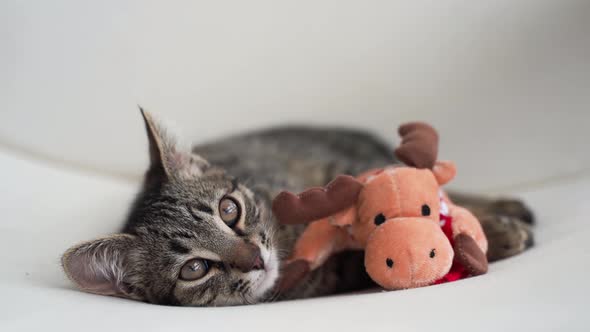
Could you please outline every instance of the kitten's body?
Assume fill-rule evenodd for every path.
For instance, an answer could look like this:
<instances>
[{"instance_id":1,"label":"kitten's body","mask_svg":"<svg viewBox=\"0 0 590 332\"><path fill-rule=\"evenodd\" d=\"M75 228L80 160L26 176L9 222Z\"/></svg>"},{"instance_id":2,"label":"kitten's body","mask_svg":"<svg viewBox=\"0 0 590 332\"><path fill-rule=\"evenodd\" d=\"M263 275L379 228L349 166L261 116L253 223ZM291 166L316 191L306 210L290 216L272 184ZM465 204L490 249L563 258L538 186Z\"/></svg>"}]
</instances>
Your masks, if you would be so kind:
<instances>
[{"instance_id":1,"label":"kitten's body","mask_svg":"<svg viewBox=\"0 0 590 332\"><path fill-rule=\"evenodd\" d=\"M309 297L360 289L373 285L364 271L362 252L346 252L335 256L289 293L279 295L271 291L277 281L279 259L286 257L304 227L300 226L279 226L270 214L270 203L275 194L282 190L297 192L309 187L324 185L338 174L356 175L363 171L394 163L392 148L375 137L359 131L339 129L279 128L237 136L211 143L195 146L192 153L178 151L160 127L146 114L151 161L143 187L132 209L122 235L100 239L73 247L64 255L63 262L66 273L79 287L89 292L126 297L161 304L192 305L220 305L243 304L268 300ZM479 217L489 238L490 260L511 256L522 251L531 244L531 237L525 222L533 221L530 213L520 202L481 199L465 201ZM242 213L238 223L229 227L220 218L219 201L229 196L239 204ZM196 258L208 262L206 274L202 278L186 281L178 276L185 263ZM262 257L263 267L250 264L255 257Z\"/></svg>"}]
</instances>

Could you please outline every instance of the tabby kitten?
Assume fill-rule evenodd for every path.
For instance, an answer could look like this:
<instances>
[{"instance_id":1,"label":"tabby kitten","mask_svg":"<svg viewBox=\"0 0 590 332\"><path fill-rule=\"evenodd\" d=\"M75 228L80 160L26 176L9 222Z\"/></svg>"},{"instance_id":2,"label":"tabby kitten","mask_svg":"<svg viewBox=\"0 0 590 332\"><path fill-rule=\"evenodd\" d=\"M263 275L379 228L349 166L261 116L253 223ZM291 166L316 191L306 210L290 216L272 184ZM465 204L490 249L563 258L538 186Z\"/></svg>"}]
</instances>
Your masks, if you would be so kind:
<instances>
[{"instance_id":1,"label":"tabby kitten","mask_svg":"<svg viewBox=\"0 0 590 332\"><path fill-rule=\"evenodd\" d=\"M372 283L364 271L362 253L348 252L337 255L307 277L301 285L284 294L276 294L273 289L279 278L280 260L287 256L303 226L278 226L270 213L271 198L282 190L297 192L311 186L324 185L337 174L357 174L365 170L394 163L392 149L370 135L352 130L297 128L281 128L248 134L194 147L192 152L181 151L149 113L142 111L149 143L150 164L142 186L121 233L79 244L69 249L62 257L63 267L68 277L82 290L96 294L117 296L160 304L196 306L216 306L246 304L270 300L309 297L371 287ZM532 223L532 215L522 203L515 201L493 201L468 197L463 200L480 217L489 240L490 260L511 256L532 245L532 236L526 223Z\"/></svg>"}]
</instances>

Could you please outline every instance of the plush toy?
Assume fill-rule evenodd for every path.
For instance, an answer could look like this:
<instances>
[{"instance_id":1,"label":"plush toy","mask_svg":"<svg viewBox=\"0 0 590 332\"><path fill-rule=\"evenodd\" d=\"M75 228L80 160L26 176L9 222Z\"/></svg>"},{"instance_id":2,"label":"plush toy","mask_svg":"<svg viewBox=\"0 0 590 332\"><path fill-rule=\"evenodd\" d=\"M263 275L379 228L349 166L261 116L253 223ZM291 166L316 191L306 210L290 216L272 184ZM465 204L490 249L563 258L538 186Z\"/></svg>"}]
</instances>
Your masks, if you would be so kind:
<instances>
[{"instance_id":1,"label":"plush toy","mask_svg":"<svg viewBox=\"0 0 590 332\"><path fill-rule=\"evenodd\" d=\"M331 255L344 250L365 250L364 262L367 273L378 285L391 290L424 286L487 273L487 240L477 219L467 210L453 204L441 188L455 176L456 170L453 162L437 161L438 147L438 133L430 126L423 123L410 123L400 127L401 143L394 153L406 165L394 165L381 169L371 170L357 177L341 175L323 188L312 188L298 195L287 192L280 193L273 202L273 212L282 224L310 223L296 243L292 253L285 266L287 273L280 286L284 290L291 288L306 274L322 265Z\"/></svg>"}]
</instances>

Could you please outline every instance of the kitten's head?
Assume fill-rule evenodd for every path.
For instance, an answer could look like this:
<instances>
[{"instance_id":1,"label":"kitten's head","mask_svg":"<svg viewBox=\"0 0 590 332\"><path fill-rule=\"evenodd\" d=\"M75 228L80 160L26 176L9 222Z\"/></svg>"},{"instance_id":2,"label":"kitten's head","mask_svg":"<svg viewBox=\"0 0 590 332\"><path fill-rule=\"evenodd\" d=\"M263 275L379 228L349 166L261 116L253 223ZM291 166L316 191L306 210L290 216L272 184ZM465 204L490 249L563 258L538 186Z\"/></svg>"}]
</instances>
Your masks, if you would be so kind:
<instances>
[{"instance_id":1,"label":"kitten's head","mask_svg":"<svg viewBox=\"0 0 590 332\"><path fill-rule=\"evenodd\" d=\"M124 297L162 304L189 305L234 305L259 301L269 294L278 276L278 258L274 240L271 219L262 200L237 180L210 165L199 156L179 150L149 114L142 112L148 133L151 165L146 174L143 188L132 209L124 233L102 238L74 246L63 255L62 262L67 276L83 290L94 293Z\"/></svg>"}]
</instances>

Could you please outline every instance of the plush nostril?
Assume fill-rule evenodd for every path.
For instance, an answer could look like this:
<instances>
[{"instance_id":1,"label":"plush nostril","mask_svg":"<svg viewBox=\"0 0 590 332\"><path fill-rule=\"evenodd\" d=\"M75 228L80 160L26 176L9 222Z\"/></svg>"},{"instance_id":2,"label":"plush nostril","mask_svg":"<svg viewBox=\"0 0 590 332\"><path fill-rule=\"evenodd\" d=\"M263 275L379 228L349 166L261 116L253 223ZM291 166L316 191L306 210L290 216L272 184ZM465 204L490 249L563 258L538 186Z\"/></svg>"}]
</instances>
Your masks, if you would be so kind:
<instances>
[{"instance_id":1,"label":"plush nostril","mask_svg":"<svg viewBox=\"0 0 590 332\"><path fill-rule=\"evenodd\" d=\"M424 204L421 208L421 212L422 216L430 216L431 212L431 211L430 207L426 204Z\"/></svg>"},{"instance_id":2,"label":"plush nostril","mask_svg":"<svg viewBox=\"0 0 590 332\"><path fill-rule=\"evenodd\" d=\"M374 224L378 226L382 224L386 221L386 217L381 213L374 218Z\"/></svg>"},{"instance_id":3,"label":"plush nostril","mask_svg":"<svg viewBox=\"0 0 590 332\"><path fill-rule=\"evenodd\" d=\"M391 258L387 258L386 261L386 265L390 268L392 268L394 264L394 262Z\"/></svg>"},{"instance_id":4,"label":"plush nostril","mask_svg":"<svg viewBox=\"0 0 590 332\"><path fill-rule=\"evenodd\" d=\"M436 255L435 249L432 249L430 252L429 256L430 258L434 258Z\"/></svg>"}]
</instances>

